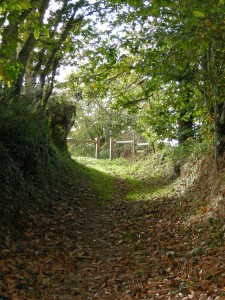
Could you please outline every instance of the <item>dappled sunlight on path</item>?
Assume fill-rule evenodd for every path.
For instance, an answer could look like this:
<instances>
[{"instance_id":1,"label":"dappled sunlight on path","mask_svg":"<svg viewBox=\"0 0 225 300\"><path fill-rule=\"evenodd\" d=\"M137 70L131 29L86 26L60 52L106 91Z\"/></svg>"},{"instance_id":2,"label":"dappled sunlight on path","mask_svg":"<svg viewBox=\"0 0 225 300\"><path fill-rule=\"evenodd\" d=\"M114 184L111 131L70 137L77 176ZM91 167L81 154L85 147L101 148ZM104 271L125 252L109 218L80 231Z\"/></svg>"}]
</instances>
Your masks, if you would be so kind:
<instances>
[{"instance_id":1,"label":"dappled sunlight on path","mask_svg":"<svg viewBox=\"0 0 225 300\"><path fill-rule=\"evenodd\" d=\"M225 300L225 260L224 233L215 220L204 221L204 211L202 211L202 223L190 224L185 222L191 214L188 200L179 200L174 197L158 196L148 201L128 202L123 199L130 188L120 177L115 180L117 190L115 201L102 203L91 189L81 187L77 190L68 187L68 191L59 191L61 199L43 212L31 212L29 220L21 224L20 236L14 237L7 234L1 244L0 261L0 299L5 300L13 299L18 300L34 299L53 300L127 300L142 299L155 300L159 299L168 300L172 299L217 300Z\"/></svg>"}]
</instances>

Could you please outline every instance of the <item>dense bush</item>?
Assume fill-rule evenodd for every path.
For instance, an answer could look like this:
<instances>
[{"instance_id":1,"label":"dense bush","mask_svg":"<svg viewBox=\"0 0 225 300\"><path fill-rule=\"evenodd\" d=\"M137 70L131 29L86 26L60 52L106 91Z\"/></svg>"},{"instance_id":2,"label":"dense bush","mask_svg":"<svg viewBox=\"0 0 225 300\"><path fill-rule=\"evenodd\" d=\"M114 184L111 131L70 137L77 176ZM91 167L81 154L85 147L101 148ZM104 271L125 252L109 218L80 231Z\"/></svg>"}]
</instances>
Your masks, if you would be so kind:
<instances>
[{"instance_id":1,"label":"dense bush","mask_svg":"<svg viewBox=\"0 0 225 300\"><path fill-rule=\"evenodd\" d=\"M48 159L49 147L49 132L46 118L42 110L30 106L22 102L17 104L13 103L5 107L0 107L0 176L1 188L5 188L9 185L18 187L22 185L25 177L35 176L38 172L39 167Z\"/></svg>"}]
</instances>

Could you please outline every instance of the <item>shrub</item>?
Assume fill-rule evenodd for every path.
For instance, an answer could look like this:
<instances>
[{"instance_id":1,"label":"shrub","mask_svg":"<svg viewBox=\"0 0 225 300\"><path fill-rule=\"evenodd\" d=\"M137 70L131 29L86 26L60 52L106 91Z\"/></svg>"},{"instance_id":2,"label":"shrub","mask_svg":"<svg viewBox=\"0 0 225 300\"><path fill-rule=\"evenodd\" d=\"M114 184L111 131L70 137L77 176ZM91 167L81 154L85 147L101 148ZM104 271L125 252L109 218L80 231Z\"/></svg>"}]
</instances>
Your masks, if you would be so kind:
<instances>
[{"instance_id":1,"label":"shrub","mask_svg":"<svg viewBox=\"0 0 225 300\"><path fill-rule=\"evenodd\" d=\"M0 171L0 179L3 185L15 185L17 186L22 184L23 178L25 176L33 176L37 174L39 166L48 159L49 141L49 132L46 118L43 112L38 109L21 102L16 104L12 103L7 107L0 107L0 160L1 164Z\"/></svg>"}]
</instances>

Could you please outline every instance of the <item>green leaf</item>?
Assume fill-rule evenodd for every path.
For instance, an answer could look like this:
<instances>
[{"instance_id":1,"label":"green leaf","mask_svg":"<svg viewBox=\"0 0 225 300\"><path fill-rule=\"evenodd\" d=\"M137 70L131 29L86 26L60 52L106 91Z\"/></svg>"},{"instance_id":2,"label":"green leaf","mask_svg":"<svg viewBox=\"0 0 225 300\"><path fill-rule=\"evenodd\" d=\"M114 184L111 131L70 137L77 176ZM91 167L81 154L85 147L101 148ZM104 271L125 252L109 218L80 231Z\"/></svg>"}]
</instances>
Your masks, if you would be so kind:
<instances>
[{"instance_id":1,"label":"green leaf","mask_svg":"<svg viewBox=\"0 0 225 300\"><path fill-rule=\"evenodd\" d=\"M143 2L142 0L128 0L126 1L129 5L134 6L140 6L144 3Z\"/></svg>"},{"instance_id":2,"label":"green leaf","mask_svg":"<svg viewBox=\"0 0 225 300\"><path fill-rule=\"evenodd\" d=\"M49 38L50 34L48 29L45 27L42 28L44 34L46 38Z\"/></svg>"},{"instance_id":3,"label":"green leaf","mask_svg":"<svg viewBox=\"0 0 225 300\"><path fill-rule=\"evenodd\" d=\"M113 4L121 4L122 2L122 0L108 0L108 2L111 2Z\"/></svg>"},{"instance_id":4,"label":"green leaf","mask_svg":"<svg viewBox=\"0 0 225 300\"><path fill-rule=\"evenodd\" d=\"M143 0L108 0L108 2L111 2L113 4L119 4L126 3L131 6L141 6L143 4Z\"/></svg>"},{"instance_id":5,"label":"green leaf","mask_svg":"<svg viewBox=\"0 0 225 300\"><path fill-rule=\"evenodd\" d=\"M223 4L221 5L225 4L225 0L220 0L220 4Z\"/></svg>"},{"instance_id":6,"label":"green leaf","mask_svg":"<svg viewBox=\"0 0 225 300\"><path fill-rule=\"evenodd\" d=\"M205 15L203 12L199 11L195 11L197 10L193 11L193 15L198 18L204 18L205 16Z\"/></svg>"},{"instance_id":7,"label":"green leaf","mask_svg":"<svg viewBox=\"0 0 225 300\"><path fill-rule=\"evenodd\" d=\"M21 0L19 4L20 8L24 10L28 10L31 6L30 1L28 0Z\"/></svg>"},{"instance_id":8,"label":"green leaf","mask_svg":"<svg viewBox=\"0 0 225 300\"><path fill-rule=\"evenodd\" d=\"M40 34L40 28L39 27L35 27L34 31L34 35L35 39L38 39Z\"/></svg>"}]
</instances>

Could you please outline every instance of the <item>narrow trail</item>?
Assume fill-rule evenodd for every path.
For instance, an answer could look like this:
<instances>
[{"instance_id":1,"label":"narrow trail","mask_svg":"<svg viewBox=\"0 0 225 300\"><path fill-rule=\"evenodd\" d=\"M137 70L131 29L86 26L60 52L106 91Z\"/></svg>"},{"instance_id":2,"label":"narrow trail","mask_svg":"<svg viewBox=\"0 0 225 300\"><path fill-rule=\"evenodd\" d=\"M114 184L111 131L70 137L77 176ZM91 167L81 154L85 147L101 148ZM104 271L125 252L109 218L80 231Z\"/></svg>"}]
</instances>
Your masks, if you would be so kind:
<instances>
[{"instance_id":1,"label":"narrow trail","mask_svg":"<svg viewBox=\"0 0 225 300\"><path fill-rule=\"evenodd\" d=\"M174 199L167 200L167 210L164 209L164 198L154 204L146 203L131 203L121 202L105 207L88 209L85 214L87 227L78 233L78 255L77 270L74 280L78 287L73 299L84 299L88 300L95 299L113 300L126 299L222 299L218 292L220 285L221 291L225 280L223 276L219 281L215 275L221 275L224 270L224 246L206 255L201 253L191 254L196 245L197 241L190 241L191 232L187 233L182 226L182 221L173 214L175 203ZM205 279L206 274L214 274L211 278ZM196 287L191 281L196 281Z\"/></svg>"},{"instance_id":2,"label":"narrow trail","mask_svg":"<svg viewBox=\"0 0 225 300\"><path fill-rule=\"evenodd\" d=\"M55 203L47 212L31 213L30 221L24 225L19 238L12 240L6 236L0 257L0 300L24 300L28 299L59 300L94 300L173 299L193 299L214 300L225 299L223 294L225 283L225 264L224 244L204 251L204 245L200 248L203 238L193 227L186 228L182 220L176 212L178 207L176 199L161 198L150 202L128 202L120 201L104 206L97 205L96 200L91 193L81 189L78 195L71 194L68 190L62 197L63 201Z\"/></svg>"}]
</instances>

